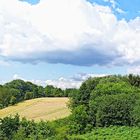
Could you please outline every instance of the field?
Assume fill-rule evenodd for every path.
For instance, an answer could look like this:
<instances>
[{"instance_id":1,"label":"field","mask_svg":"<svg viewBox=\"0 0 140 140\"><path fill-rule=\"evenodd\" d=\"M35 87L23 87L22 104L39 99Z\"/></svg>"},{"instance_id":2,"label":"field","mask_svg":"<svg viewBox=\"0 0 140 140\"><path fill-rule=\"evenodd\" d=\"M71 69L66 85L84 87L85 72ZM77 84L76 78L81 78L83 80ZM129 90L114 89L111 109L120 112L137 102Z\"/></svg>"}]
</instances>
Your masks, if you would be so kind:
<instances>
[{"instance_id":1,"label":"field","mask_svg":"<svg viewBox=\"0 0 140 140\"><path fill-rule=\"evenodd\" d=\"M36 121L43 120L50 120L48 121L54 120L68 116L70 113L70 111L67 106L68 100L68 98L39 98L35 99L29 100L16 104L18 105L10 106L8 107L0 110L0 118L2 118L6 116L13 115L17 113L22 117L26 117L26 118L31 120L32 119Z\"/></svg>"}]
</instances>

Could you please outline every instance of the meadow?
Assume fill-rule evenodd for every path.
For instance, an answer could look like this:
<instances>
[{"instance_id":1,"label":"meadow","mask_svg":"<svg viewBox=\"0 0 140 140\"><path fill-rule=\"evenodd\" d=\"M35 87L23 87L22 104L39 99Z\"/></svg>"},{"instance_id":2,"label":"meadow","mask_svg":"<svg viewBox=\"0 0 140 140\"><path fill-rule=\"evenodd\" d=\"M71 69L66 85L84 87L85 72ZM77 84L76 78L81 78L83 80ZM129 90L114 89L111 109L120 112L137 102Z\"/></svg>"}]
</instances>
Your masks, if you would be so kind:
<instances>
[{"instance_id":1,"label":"meadow","mask_svg":"<svg viewBox=\"0 0 140 140\"><path fill-rule=\"evenodd\" d=\"M0 110L0 118L6 117L7 116L12 115L12 116L18 113L20 116L21 117L25 117L30 120L32 120L32 119L36 121L43 120L48 120L50 121L66 117L70 115L70 111L67 106L69 99L64 97L59 98L61 97L50 98L52 97L47 97L45 98L38 98L24 101L15 105L11 106L5 108Z\"/></svg>"}]
</instances>

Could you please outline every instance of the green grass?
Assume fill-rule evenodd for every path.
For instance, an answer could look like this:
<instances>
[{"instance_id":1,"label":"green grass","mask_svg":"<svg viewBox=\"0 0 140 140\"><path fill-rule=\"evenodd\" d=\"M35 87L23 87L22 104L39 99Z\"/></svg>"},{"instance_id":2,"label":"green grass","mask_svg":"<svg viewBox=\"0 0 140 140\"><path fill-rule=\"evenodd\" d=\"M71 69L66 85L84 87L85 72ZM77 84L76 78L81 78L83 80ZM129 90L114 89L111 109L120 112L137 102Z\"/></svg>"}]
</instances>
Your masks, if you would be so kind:
<instances>
[{"instance_id":1,"label":"green grass","mask_svg":"<svg viewBox=\"0 0 140 140\"><path fill-rule=\"evenodd\" d=\"M25 101L17 104L18 105L10 106L8 107L0 110L0 118L2 118L6 116L13 115L17 114L17 113L22 117L26 117L26 118L31 120L32 119L36 121L43 120L49 120L49 121L58 119L66 117L70 114L70 110L68 109L67 104L69 100L68 98L64 98L60 97L62 98L39 98Z\"/></svg>"},{"instance_id":2,"label":"green grass","mask_svg":"<svg viewBox=\"0 0 140 140\"><path fill-rule=\"evenodd\" d=\"M138 127L129 127L125 126L121 127L114 126L114 127L105 128L101 128L95 129L90 133L89 133L82 135L74 136L70 139L73 140L140 140L140 128Z\"/></svg>"}]
</instances>

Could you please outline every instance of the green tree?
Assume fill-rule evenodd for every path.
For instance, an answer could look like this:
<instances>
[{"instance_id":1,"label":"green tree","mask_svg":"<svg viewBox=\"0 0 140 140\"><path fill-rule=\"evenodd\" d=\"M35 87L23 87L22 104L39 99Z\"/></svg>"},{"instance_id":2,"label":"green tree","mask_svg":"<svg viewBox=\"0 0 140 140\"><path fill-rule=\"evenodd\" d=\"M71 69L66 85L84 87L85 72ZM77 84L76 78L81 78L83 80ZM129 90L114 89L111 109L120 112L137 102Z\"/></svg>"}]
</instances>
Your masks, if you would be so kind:
<instances>
[{"instance_id":1,"label":"green tree","mask_svg":"<svg viewBox=\"0 0 140 140\"><path fill-rule=\"evenodd\" d=\"M26 92L25 95L24 99L26 100L34 98L33 97L33 92Z\"/></svg>"},{"instance_id":2,"label":"green tree","mask_svg":"<svg viewBox=\"0 0 140 140\"><path fill-rule=\"evenodd\" d=\"M89 113L90 115L90 119L93 125L94 123L95 125L96 126L102 126L119 125L132 125L133 123L133 119L132 112L135 106L137 99L140 99L140 96L134 93L133 94L129 93L131 94L125 94L109 95L105 96L107 95L100 96L90 102L90 109Z\"/></svg>"},{"instance_id":3,"label":"green tree","mask_svg":"<svg viewBox=\"0 0 140 140\"><path fill-rule=\"evenodd\" d=\"M10 104L13 105L16 103L16 97L12 96L10 100Z\"/></svg>"}]
</instances>

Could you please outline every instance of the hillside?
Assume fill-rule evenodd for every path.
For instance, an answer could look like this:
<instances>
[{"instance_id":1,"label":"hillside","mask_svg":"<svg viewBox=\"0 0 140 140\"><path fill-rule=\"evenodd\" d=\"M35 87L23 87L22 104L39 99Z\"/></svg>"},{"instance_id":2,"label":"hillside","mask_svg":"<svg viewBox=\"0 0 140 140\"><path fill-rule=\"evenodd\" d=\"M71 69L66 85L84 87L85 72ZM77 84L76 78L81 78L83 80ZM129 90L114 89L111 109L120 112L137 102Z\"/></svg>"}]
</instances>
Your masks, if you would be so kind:
<instances>
[{"instance_id":1,"label":"hillside","mask_svg":"<svg viewBox=\"0 0 140 140\"><path fill-rule=\"evenodd\" d=\"M70 113L69 109L67 108L68 98L38 98L36 99L29 100L16 104L18 105L10 106L8 107L0 110L0 118L2 118L6 116L13 115L17 113L22 117L26 117L28 119L34 119L35 121L44 120L53 120L65 117L69 115Z\"/></svg>"}]
</instances>

